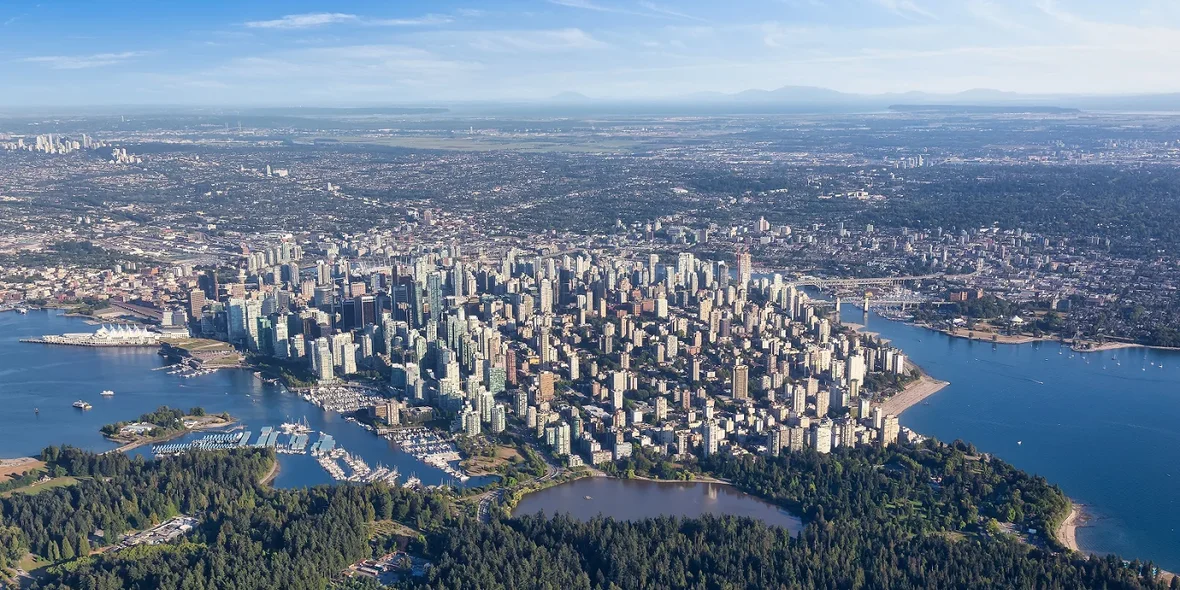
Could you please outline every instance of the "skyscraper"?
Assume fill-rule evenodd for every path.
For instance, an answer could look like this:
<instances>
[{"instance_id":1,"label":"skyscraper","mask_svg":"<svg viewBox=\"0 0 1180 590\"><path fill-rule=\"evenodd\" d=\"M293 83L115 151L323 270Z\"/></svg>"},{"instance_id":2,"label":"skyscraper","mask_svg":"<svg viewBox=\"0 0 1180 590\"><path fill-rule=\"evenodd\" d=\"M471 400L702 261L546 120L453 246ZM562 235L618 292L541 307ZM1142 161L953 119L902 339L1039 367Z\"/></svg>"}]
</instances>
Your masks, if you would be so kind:
<instances>
[{"instance_id":1,"label":"skyscraper","mask_svg":"<svg viewBox=\"0 0 1180 590\"><path fill-rule=\"evenodd\" d=\"M900 429L899 424L898 417L890 414L885 416L883 422L880 441L882 446L887 446L897 442Z\"/></svg>"},{"instance_id":2,"label":"skyscraper","mask_svg":"<svg viewBox=\"0 0 1180 590\"><path fill-rule=\"evenodd\" d=\"M195 321L199 321L203 316L203 308L206 302L205 292L198 288L199 289L192 289L189 294L189 316Z\"/></svg>"},{"instance_id":3,"label":"skyscraper","mask_svg":"<svg viewBox=\"0 0 1180 590\"><path fill-rule=\"evenodd\" d=\"M702 454L706 457L716 454L719 448L719 444L723 437L723 433L717 424L713 421L709 421L702 425Z\"/></svg>"},{"instance_id":4,"label":"skyscraper","mask_svg":"<svg viewBox=\"0 0 1180 590\"><path fill-rule=\"evenodd\" d=\"M437 321L441 320L444 308L443 299L443 277L441 272L435 271L427 275L427 300L431 317Z\"/></svg>"},{"instance_id":5,"label":"skyscraper","mask_svg":"<svg viewBox=\"0 0 1180 590\"><path fill-rule=\"evenodd\" d=\"M492 433L502 433L506 428L506 413L504 405L497 405L492 409L490 429Z\"/></svg>"},{"instance_id":6,"label":"skyscraper","mask_svg":"<svg viewBox=\"0 0 1180 590\"><path fill-rule=\"evenodd\" d=\"M746 286L752 279L752 262L750 252L743 250L736 253L736 264L738 287Z\"/></svg>"},{"instance_id":7,"label":"skyscraper","mask_svg":"<svg viewBox=\"0 0 1180 590\"><path fill-rule=\"evenodd\" d=\"M538 404L542 402L553 400L554 393L555 375L549 371L541 371L538 377L538 388L536 396L536 400Z\"/></svg>"},{"instance_id":8,"label":"skyscraper","mask_svg":"<svg viewBox=\"0 0 1180 590\"><path fill-rule=\"evenodd\" d=\"M734 368L733 372L732 395L735 400L744 400L749 398L748 383L748 366L738 363Z\"/></svg>"},{"instance_id":9,"label":"skyscraper","mask_svg":"<svg viewBox=\"0 0 1180 590\"><path fill-rule=\"evenodd\" d=\"M539 299L540 313L545 314L553 313L553 292L552 283L548 278L540 280L539 291Z\"/></svg>"},{"instance_id":10,"label":"skyscraper","mask_svg":"<svg viewBox=\"0 0 1180 590\"><path fill-rule=\"evenodd\" d=\"M314 345L314 353L312 356L312 361L313 369L319 381L324 382L329 382L334 380L334 364L331 349L331 345L326 337L320 337L315 340Z\"/></svg>"}]
</instances>

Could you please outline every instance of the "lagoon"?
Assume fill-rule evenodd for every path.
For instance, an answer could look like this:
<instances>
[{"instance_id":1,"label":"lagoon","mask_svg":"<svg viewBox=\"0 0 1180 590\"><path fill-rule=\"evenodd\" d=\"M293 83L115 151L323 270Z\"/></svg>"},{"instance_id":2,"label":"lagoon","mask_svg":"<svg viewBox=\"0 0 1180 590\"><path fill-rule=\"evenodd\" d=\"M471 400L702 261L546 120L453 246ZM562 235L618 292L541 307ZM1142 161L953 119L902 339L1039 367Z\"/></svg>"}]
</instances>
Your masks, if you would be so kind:
<instances>
[{"instance_id":1,"label":"lagoon","mask_svg":"<svg viewBox=\"0 0 1180 590\"><path fill-rule=\"evenodd\" d=\"M610 517L620 520L636 520L659 516L698 517L705 514L720 515L726 514L757 519L769 525L784 527L794 535L804 528L800 519L781 508L738 490L729 484L706 482L664 482L604 477L587 477L551 487L524 496L513 511L514 516L542 513L549 515L564 513L584 522L599 516Z\"/></svg>"}]
</instances>

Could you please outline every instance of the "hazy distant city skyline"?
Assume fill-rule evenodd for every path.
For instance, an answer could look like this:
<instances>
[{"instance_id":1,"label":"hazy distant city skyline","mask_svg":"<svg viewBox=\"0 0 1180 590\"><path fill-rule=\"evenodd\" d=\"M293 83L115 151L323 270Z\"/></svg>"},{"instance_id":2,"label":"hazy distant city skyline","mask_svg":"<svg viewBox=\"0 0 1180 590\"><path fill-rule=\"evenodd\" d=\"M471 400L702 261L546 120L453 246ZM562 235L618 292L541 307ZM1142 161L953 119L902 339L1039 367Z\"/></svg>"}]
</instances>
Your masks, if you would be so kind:
<instances>
[{"instance_id":1,"label":"hazy distant city skyline","mask_svg":"<svg viewBox=\"0 0 1180 590\"><path fill-rule=\"evenodd\" d=\"M0 78L6 81L0 105L206 104L335 105L445 101L539 99L570 91L605 99L646 99L793 85L816 86L857 93L921 91L947 93L982 87L1024 93L1147 93L1180 91L1172 72L1180 70L1180 5L1162 0L1135 0L1115 5L1093 0L952 0L741 0L723 3L694 0L514 0L488 2L410 1L395 4L368 2L211 2L182 6L53 3L0 5L0 32L8 42L0 53Z\"/></svg>"}]
</instances>

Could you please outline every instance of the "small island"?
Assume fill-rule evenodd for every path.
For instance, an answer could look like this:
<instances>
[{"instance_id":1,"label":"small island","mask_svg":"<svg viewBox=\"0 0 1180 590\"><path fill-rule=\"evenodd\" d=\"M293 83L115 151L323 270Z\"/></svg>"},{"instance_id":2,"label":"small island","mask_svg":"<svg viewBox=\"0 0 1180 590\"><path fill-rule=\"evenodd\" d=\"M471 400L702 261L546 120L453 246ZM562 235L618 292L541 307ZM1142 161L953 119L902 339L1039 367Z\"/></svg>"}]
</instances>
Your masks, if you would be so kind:
<instances>
[{"instance_id":1,"label":"small island","mask_svg":"<svg viewBox=\"0 0 1180 590\"><path fill-rule=\"evenodd\" d=\"M134 421L122 421L102 426L100 430L107 439L124 445L117 450L125 451L142 445L166 441L192 431L225 427L233 424L235 420L227 413L208 415L202 407L193 407L187 412L166 406L161 406L154 411L144 414Z\"/></svg>"}]
</instances>

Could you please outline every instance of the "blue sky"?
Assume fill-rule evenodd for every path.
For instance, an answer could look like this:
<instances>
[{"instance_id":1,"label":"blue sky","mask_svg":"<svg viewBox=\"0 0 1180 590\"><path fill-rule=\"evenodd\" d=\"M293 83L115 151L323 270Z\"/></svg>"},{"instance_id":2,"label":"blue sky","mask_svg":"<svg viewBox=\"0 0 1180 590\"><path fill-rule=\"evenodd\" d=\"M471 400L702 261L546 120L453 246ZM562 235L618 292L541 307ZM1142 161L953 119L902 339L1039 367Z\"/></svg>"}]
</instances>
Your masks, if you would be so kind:
<instances>
[{"instance_id":1,"label":"blue sky","mask_svg":"<svg viewBox=\"0 0 1180 590\"><path fill-rule=\"evenodd\" d=\"M336 2L283 1L121 2L0 0L0 104L253 104L318 105L544 98L567 90L602 98L648 98L795 85L821 86L849 92L953 92L980 87L1022 92L1118 93L1180 91L1180 0L532 0Z\"/></svg>"}]
</instances>

